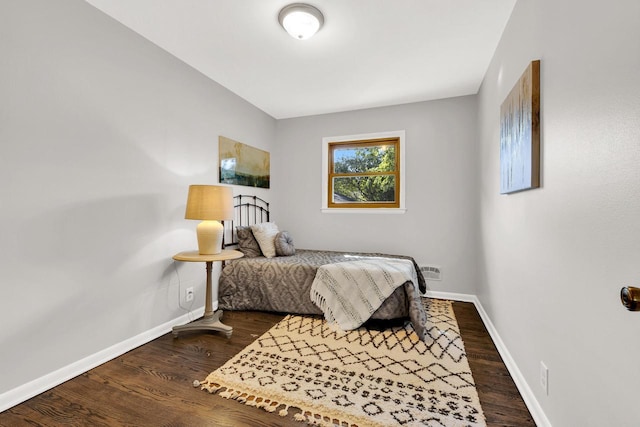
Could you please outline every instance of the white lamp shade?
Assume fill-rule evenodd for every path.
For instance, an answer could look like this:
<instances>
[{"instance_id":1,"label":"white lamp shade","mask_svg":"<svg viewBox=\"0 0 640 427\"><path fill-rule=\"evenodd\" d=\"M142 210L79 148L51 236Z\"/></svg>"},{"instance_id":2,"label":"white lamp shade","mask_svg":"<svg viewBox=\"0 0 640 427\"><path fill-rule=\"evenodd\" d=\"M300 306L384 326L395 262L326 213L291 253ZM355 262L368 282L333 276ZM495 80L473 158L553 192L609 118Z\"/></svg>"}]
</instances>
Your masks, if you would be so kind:
<instances>
[{"instance_id":1,"label":"white lamp shade","mask_svg":"<svg viewBox=\"0 0 640 427\"><path fill-rule=\"evenodd\" d=\"M279 22L288 33L293 37L301 40L308 39L316 33L324 23L324 18L321 12L316 8L308 4L296 3L287 6L280 11L279 16Z\"/></svg>"}]
</instances>

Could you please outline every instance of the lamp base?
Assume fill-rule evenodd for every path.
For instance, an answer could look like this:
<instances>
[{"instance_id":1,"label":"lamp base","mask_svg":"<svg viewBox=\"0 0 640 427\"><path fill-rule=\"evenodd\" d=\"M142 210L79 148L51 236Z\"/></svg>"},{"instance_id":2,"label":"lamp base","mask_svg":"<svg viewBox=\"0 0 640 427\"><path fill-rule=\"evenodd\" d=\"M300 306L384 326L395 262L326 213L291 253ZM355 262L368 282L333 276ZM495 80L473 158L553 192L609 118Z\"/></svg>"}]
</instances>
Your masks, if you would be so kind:
<instances>
[{"instance_id":1,"label":"lamp base","mask_svg":"<svg viewBox=\"0 0 640 427\"><path fill-rule=\"evenodd\" d=\"M223 225L219 221L211 220L205 220L199 223L196 230L197 234L199 253L202 255L209 255L222 253L222 244L224 229Z\"/></svg>"}]
</instances>

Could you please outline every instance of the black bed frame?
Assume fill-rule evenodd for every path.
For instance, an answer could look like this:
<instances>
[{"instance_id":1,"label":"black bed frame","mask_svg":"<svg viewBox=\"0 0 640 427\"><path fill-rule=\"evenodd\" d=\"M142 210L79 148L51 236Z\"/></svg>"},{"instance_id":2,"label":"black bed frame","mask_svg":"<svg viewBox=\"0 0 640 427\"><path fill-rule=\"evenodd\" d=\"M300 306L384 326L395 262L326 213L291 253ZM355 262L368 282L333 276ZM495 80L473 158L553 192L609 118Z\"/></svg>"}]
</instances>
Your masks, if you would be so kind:
<instances>
[{"instance_id":1,"label":"black bed frame","mask_svg":"<svg viewBox=\"0 0 640 427\"><path fill-rule=\"evenodd\" d=\"M237 234L235 230L237 226L248 226L264 222L268 222L270 218L269 203L259 197L250 195L238 195L234 197L234 213L235 219L230 221L223 221L224 229L223 248L226 248L238 245Z\"/></svg>"}]
</instances>

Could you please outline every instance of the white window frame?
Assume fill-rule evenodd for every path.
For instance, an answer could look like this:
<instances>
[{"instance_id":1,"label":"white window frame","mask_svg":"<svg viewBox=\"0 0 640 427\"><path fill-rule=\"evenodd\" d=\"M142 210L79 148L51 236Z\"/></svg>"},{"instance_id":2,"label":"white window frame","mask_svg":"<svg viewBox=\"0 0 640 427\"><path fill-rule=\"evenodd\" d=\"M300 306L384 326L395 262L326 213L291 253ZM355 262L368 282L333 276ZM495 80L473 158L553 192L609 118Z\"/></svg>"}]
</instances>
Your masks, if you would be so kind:
<instances>
[{"instance_id":1,"label":"white window frame","mask_svg":"<svg viewBox=\"0 0 640 427\"><path fill-rule=\"evenodd\" d=\"M405 173L406 169L405 154L405 130L393 131L332 137L324 137L322 140L322 200L321 213L353 214L355 213L370 214L402 214L406 212L405 201ZM328 208L328 198L329 154L329 143L380 139L383 138L399 138L400 162L400 199L398 208Z\"/></svg>"}]
</instances>

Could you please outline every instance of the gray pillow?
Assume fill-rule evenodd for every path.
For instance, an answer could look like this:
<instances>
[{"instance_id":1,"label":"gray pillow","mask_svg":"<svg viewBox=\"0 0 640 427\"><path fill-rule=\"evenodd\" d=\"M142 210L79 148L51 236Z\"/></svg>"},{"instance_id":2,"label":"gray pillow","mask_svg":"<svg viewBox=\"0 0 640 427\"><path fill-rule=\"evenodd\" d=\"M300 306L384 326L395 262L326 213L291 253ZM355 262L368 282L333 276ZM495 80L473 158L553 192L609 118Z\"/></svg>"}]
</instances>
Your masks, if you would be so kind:
<instances>
[{"instance_id":1,"label":"gray pillow","mask_svg":"<svg viewBox=\"0 0 640 427\"><path fill-rule=\"evenodd\" d=\"M274 242L277 256L290 256L295 254L295 249L294 245L293 240L290 235L287 231L281 231L276 234Z\"/></svg>"},{"instance_id":2,"label":"gray pillow","mask_svg":"<svg viewBox=\"0 0 640 427\"><path fill-rule=\"evenodd\" d=\"M238 250L243 253L245 257L249 258L258 257L262 255L259 245L253 234L251 227L247 226L237 226L236 230L238 241Z\"/></svg>"}]
</instances>

